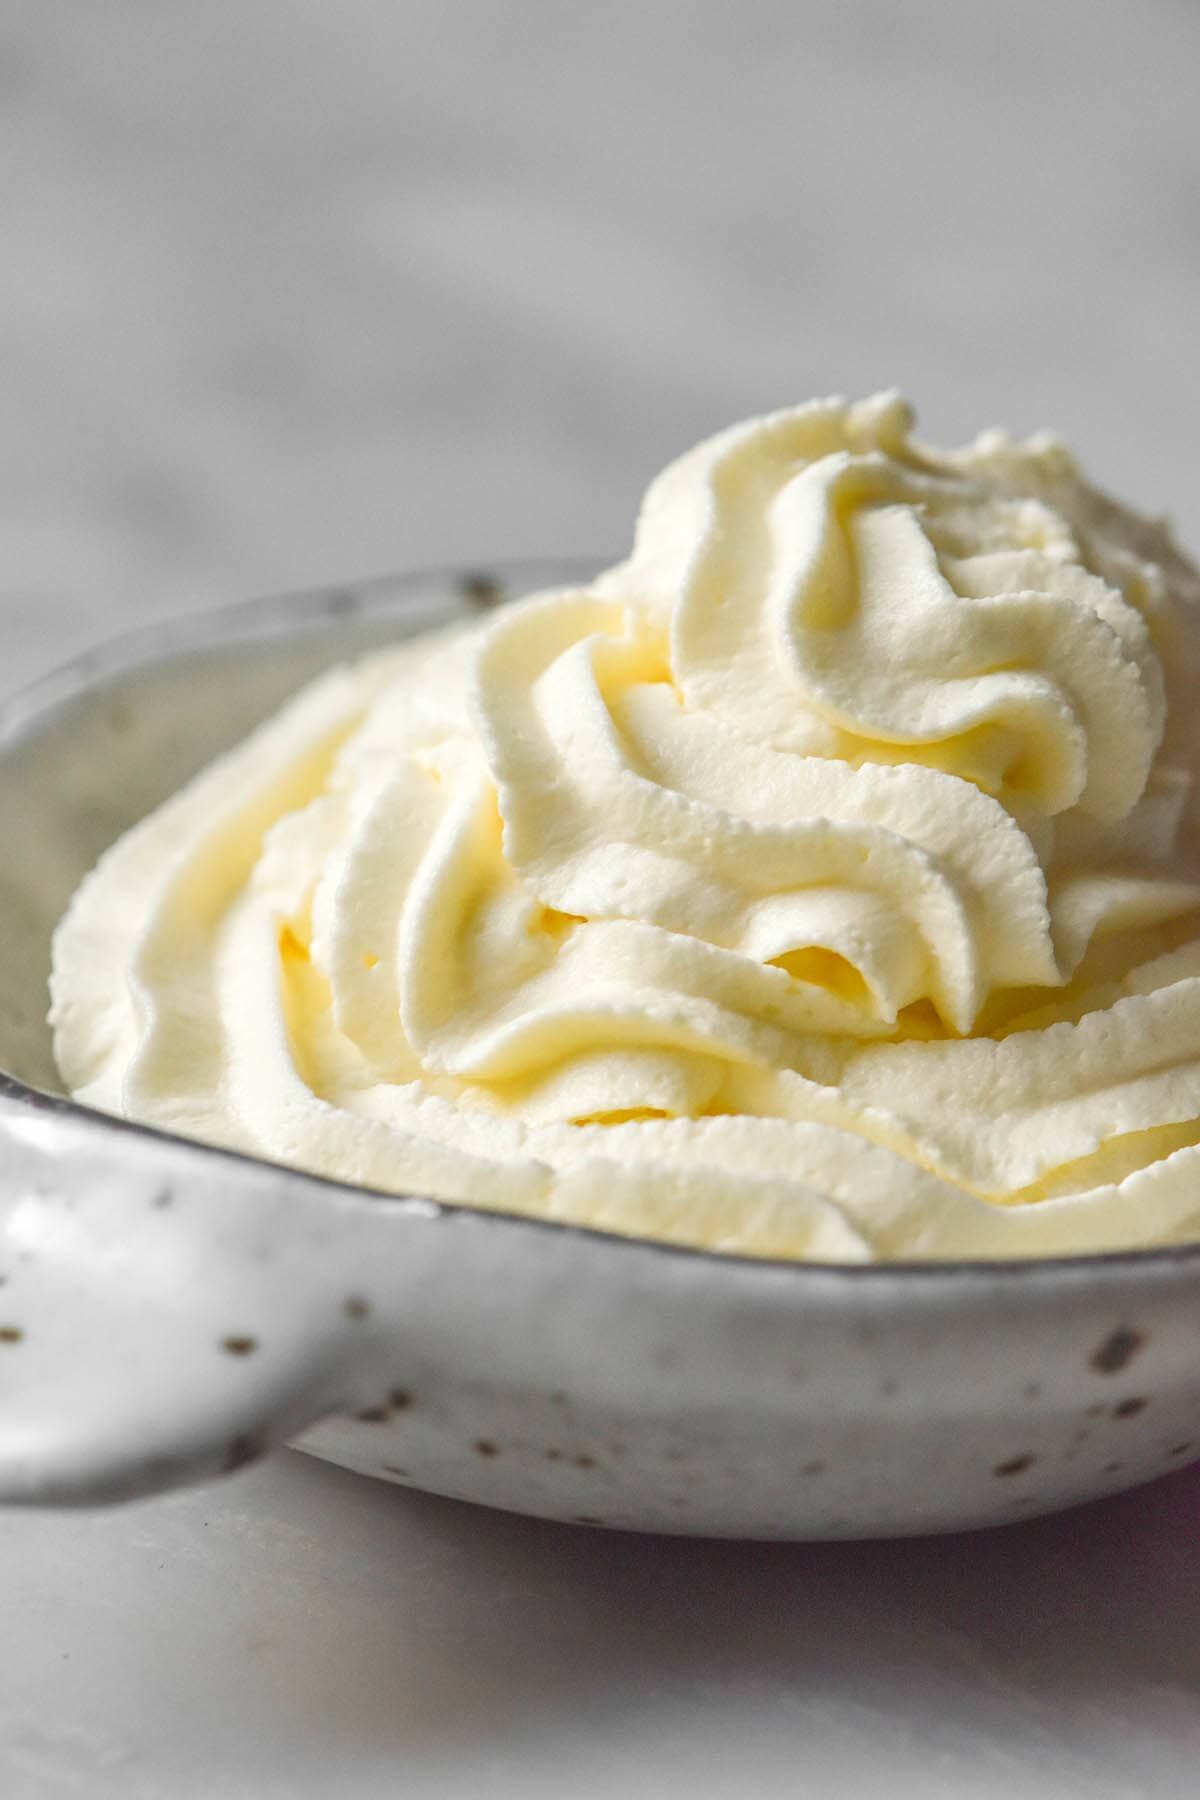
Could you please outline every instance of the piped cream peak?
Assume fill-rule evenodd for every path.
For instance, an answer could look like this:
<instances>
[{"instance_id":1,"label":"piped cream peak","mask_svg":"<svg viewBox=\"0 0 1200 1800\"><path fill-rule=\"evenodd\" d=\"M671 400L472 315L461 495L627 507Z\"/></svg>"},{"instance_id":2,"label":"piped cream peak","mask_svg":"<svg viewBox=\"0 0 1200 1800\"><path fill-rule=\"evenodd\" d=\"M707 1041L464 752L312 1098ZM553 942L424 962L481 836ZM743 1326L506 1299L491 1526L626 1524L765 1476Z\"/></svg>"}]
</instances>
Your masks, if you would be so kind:
<instances>
[{"instance_id":1,"label":"piped cream peak","mask_svg":"<svg viewBox=\"0 0 1200 1800\"><path fill-rule=\"evenodd\" d=\"M1200 746L1200 581L1164 531L1091 488L1061 443L989 433L954 453L917 443L906 403L886 394L856 405L824 400L737 425L685 454L650 485L629 559L584 588L548 592L328 675L114 846L79 891L56 937L52 1012L63 1078L92 1104L346 1179L742 1252L829 1260L1047 1254L1200 1236L1200 891L1194 786Z\"/></svg>"}]
</instances>

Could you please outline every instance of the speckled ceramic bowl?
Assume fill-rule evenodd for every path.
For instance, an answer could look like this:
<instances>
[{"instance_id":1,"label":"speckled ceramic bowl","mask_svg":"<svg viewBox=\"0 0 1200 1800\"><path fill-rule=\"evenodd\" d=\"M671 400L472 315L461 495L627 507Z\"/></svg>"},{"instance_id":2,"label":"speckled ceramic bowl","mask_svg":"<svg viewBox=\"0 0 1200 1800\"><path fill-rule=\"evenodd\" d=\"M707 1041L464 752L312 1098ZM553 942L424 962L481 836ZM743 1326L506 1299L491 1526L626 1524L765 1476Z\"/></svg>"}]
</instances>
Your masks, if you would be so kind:
<instances>
[{"instance_id":1,"label":"speckled ceramic bowl","mask_svg":"<svg viewBox=\"0 0 1200 1800\"><path fill-rule=\"evenodd\" d=\"M0 1201L0 1498L57 1504L117 1499L234 1469L283 1439L369 1475L542 1516L647 1530L761 1537L844 1537L957 1529L1028 1516L1129 1486L1200 1455L1200 1247L1028 1263L841 1268L738 1260L338 1185L108 1119L62 1099L45 1022L49 935L75 884L108 842L327 663L520 592L588 575L588 567L536 564L474 574L410 577L245 607L128 639L46 680L0 714Z\"/></svg>"}]
</instances>

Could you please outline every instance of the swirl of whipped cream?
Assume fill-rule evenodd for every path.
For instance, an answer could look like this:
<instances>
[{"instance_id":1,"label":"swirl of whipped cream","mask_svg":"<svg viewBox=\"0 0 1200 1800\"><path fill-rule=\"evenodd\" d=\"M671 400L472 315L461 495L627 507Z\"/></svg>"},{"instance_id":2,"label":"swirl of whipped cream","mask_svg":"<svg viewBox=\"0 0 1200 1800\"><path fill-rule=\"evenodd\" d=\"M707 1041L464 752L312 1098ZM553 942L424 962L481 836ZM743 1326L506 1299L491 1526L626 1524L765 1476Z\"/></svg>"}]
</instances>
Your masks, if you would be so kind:
<instances>
[{"instance_id":1,"label":"swirl of whipped cream","mask_svg":"<svg viewBox=\"0 0 1200 1800\"><path fill-rule=\"evenodd\" d=\"M1187 688L1200 672L1200 583L1164 532L1089 488L1061 444L988 435L952 454L918 445L903 401L885 395L857 406L828 401L753 420L699 446L662 473L647 492L630 558L585 588L535 595L492 616L330 673L118 843L80 889L56 937L52 1011L63 1078L90 1103L353 1181L750 1253L829 1259L1055 1253L1200 1235L1200 880L1193 780L1200 743Z\"/></svg>"}]
</instances>

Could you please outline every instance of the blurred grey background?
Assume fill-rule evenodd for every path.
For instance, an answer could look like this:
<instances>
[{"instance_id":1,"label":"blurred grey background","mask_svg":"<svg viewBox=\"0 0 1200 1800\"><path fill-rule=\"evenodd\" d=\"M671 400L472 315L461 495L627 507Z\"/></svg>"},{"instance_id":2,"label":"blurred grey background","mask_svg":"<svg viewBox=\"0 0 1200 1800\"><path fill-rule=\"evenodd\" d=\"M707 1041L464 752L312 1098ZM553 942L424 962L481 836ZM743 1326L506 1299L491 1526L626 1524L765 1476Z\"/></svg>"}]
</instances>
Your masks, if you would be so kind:
<instances>
[{"instance_id":1,"label":"blurred grey background","mask_svg":"<svg viewBox=\"0 0 1200 1800\"><path fill-rule=\"evenodd\" d=\"M1200 8L1182 0L1009 0L1009 4L640 0L585 8L550 0L0 0L0 395L0 645L7 684L118 626L224 599L437 560L547 551L621 551L648 475L692 439L736 417L818 393L903 385L931 438L957 440L987 423L1064 431L1100 478L1200 536L1195 398L1200 307Z\"/></svg>"},{"instance_id":2,"label":"blurred grey background","mask_svg":"<svg viewBox=\"0 0 1200 1800\"><path fill-rule=\"evenodd\" d=\"M960 440L987 423L1061 429L1102 481L1176 520L1200 548L1200 5L1188 0L737 0L509 0L0 0L0 685L8 687L120 626L251 594L445 559L623 549L646 478L688 442L738 416L823 392L903 385L932 439ZM768 1547L598 1539L385 1488L289 1454L219 1487L134 1509L4 1520L0 1588L12 1627L0 1701L3 1800L204 1795L284 1795L595 1796L919 1796L921 1800L1170 1800L1196 1787L1197 1471L1062 1519L925 1544Z\"/></svg>"}]
</instances>

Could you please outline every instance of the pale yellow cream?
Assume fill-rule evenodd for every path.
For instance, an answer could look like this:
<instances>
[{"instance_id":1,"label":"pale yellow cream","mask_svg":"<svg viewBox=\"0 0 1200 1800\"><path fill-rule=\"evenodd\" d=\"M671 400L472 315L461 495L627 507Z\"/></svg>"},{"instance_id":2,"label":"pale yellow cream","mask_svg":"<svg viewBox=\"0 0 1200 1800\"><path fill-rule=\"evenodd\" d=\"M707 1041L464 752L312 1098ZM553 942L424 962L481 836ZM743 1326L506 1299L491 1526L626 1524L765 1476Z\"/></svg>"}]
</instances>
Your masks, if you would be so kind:
<instances>
[{"instance_id":1,"label":"pale yellow cream","mask_svg":"<svg viewBox=\"0 0 1200 1800\"><path fill-rule=\"evenodd\" d=\"M915 443L906 405L885 395L858 405L822 401L732 428L670 465L646 494L631 558L586 588L535 595L487 618L330 673L120 841L82 886L55 938L52 1016L63 1079L88 1104L350 1181L751 1254L838 1261L1054 1254L1200 1237L1200 580L1164 530L1098 494L1058 442L990 434L952 454Z\"/></svg>"}]
</instances>

